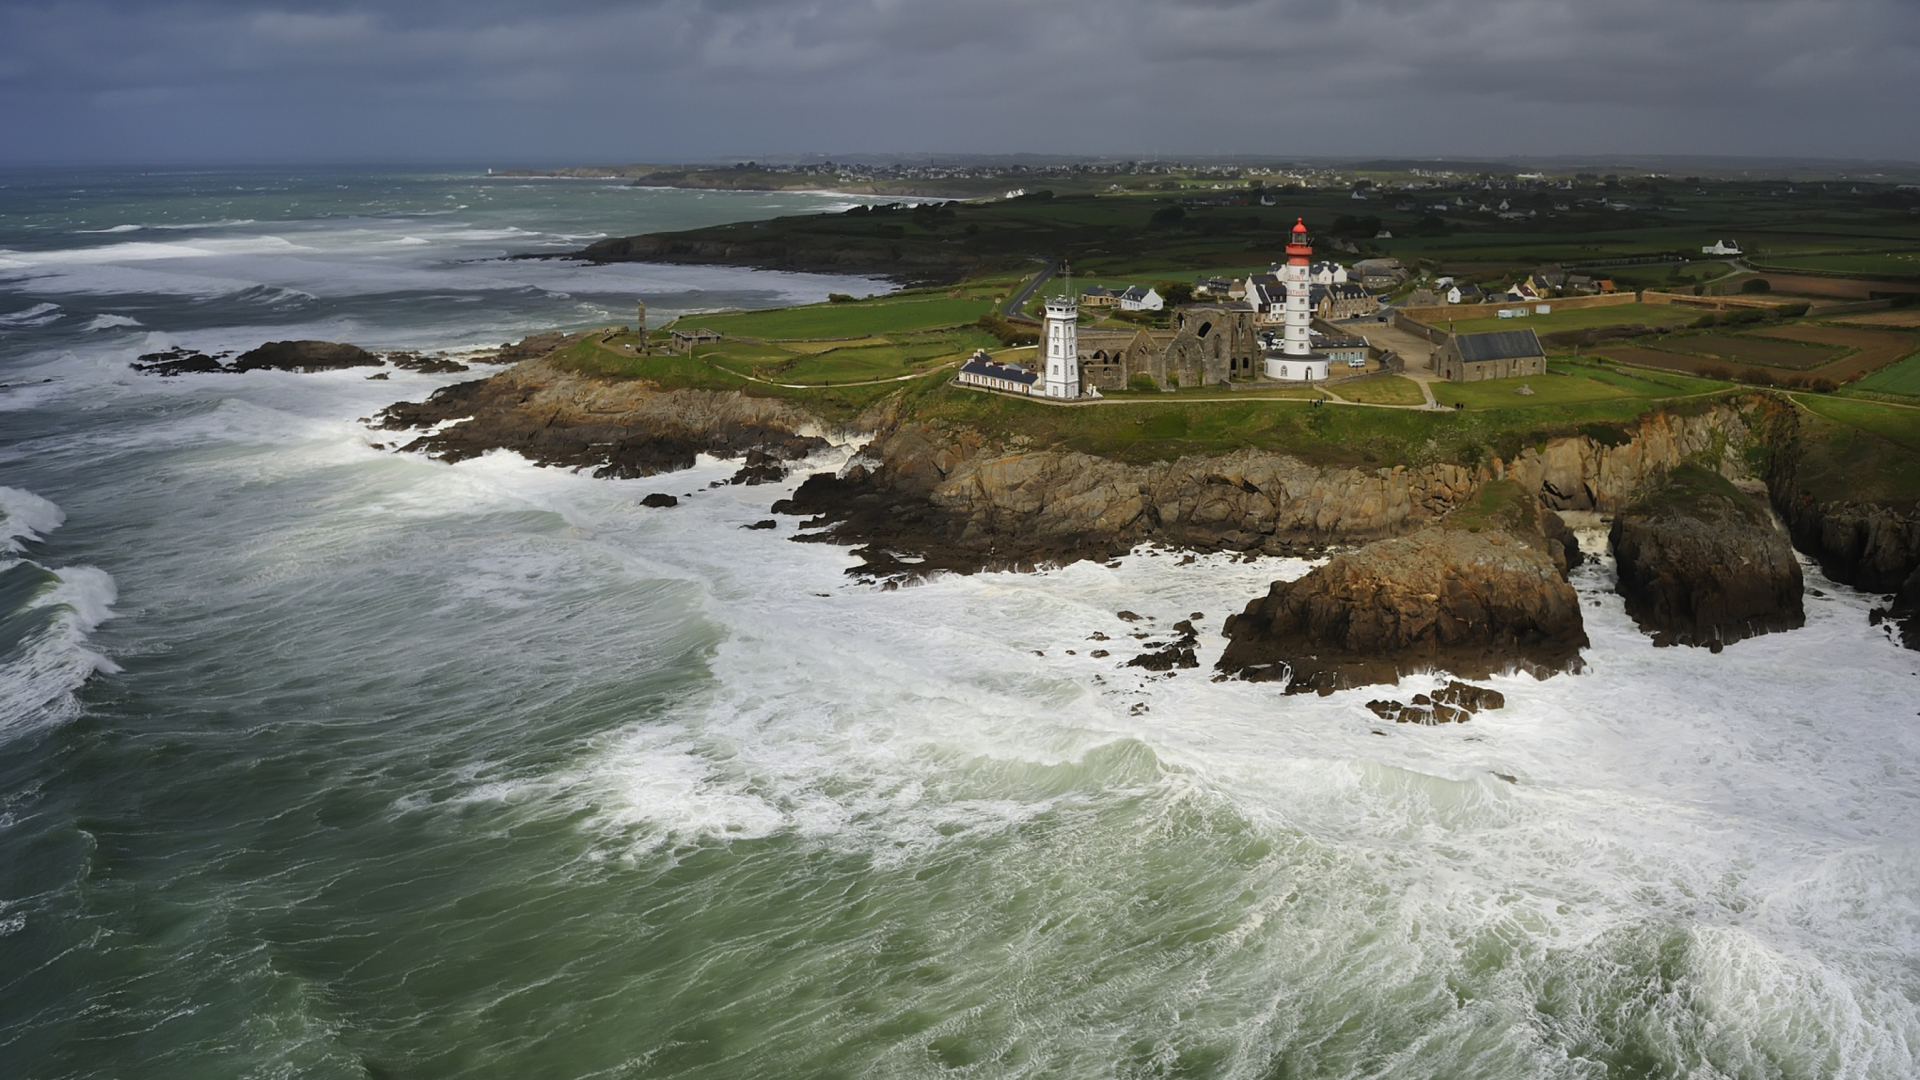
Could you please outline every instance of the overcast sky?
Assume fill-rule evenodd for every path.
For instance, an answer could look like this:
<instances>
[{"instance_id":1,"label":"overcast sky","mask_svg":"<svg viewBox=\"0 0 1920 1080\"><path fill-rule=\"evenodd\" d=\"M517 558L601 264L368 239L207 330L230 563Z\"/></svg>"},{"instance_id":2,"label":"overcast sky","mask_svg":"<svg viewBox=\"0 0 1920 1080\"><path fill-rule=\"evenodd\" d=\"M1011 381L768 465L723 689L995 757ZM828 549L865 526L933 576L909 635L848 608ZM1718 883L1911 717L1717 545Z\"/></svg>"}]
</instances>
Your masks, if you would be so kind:
<instances>
[{"instance_id":1,"label":"overcast sky","mask_svg":"<svg viewBox=\"0 0 1920 1080\"><path fill-rule=\"evenodd\" d=\"M1021 152L1087 155L1489 155L1649 153L1920 159L1920 0L522 0L288 0L279 4L226 0L0 0L0 162L454 161L494 165L706 160L806 153Z\"/></svg>"}]
</instances>

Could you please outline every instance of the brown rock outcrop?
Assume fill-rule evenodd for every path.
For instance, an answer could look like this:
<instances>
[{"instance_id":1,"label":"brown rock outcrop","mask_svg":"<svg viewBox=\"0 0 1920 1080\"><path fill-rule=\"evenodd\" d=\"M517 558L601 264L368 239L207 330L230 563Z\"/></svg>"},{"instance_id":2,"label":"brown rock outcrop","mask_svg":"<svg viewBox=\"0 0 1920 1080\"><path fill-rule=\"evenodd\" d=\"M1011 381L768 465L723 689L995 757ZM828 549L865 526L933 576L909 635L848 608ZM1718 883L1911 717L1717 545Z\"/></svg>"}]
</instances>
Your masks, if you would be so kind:
<instances>
[{"instance_id":1,"label":"brown rock outcrop","mask_svg":"<svg viewBox=\"0 0 1920 1080\"><path fill-rule=\"evenodd\" d=\"M1484 471L1451 464L1370 469L1313 466L1290 456L1255 450L1139 466L1081 453L991 445L979 432L921 422L901 426L876 439L844 474L813 476L775 511L812 516L825 528L815 539L860 545L870 574L1011 567L1109 557L1148 539L1200 551L1312 552L1328 545L1396 535L1439 517L1472 496L1486 477ZM886 554L898 550L924 555L926 561L902 568Z\"/></svg>"},{"instance_id":2,"label":"brown rock outcrop","mask_svg":"<svg viewBox=\"0 0 1920 1080\"><path fill-rule=\"evenodd\" d=\"M493 377L443 387L423 402L398 402L376 417L376 427L399 430L459 422L419 437L402 448L455 462L498 448L514 450L537 464L595 469L598 476L637 477L691 467L700 452L728 458L756 449L770 459L793 460L827 445L812 414L785 401L730 392L663 390L645 379L609 380L565 372L545 358L526 362Z\"/></svg>"},{"instance_id":3,"label":"brown rock outcrop","mask_svg":"<svg viewBox=\"0 0 1920 1080\"><path fill-rule=\"evenodd\" d=\"M381 358L366 350L351 344L310 340L268 342L237 357L229 367L231 371L243 373L248 371L265 369L310 372L383 365Z\"/></svg>"},{"instance_id":4,"label":"brown rock outcrop","mask_svg":"<svg viewBox=\"0 0 1920 1080\"><path fill-rule=\"evenodd\" d=\"M1616 516L1608 539L1618 567L1618 590L1625 599L1627 611L1658 645L1721 646L1761 634L1797 628L1804 624L1802 573L1787 539L1775 530L1767 512L1722 477L1695 464L1678 469Z\"/></svg>"},{"instance_id":5,"label":"brown rock outcrop","mask_svg":"<svg viewBox=\"0 0 1920 1080\"><path fill-rule=\"evenodd\" d=\"M1256 681L1286 680L1288 693L1332 691L1372 683L1396 683L1401 676L1441 668L1468 678L1483 678L1497 671L1525 670L1539 677L1579 668L1579 650L1587 644L1577 596L1554 563L1534 515L1532 499L1512 483L1491 485L1464 521L1428 528L1408 537L1380 541L1334 559L1295 582L1279 582L1225 625L1230 643L1216 666L1221 671Z\"/></svg>"}]
</instances>

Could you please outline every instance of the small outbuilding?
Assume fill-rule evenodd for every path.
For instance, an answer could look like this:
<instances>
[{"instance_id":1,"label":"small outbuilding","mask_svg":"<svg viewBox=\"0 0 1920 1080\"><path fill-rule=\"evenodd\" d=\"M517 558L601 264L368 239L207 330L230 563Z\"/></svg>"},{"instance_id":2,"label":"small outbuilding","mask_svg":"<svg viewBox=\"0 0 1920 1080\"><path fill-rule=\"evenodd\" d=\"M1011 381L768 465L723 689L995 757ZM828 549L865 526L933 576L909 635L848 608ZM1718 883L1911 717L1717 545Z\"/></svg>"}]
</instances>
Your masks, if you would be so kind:
<instances>
[{"instance_id":1,"label":"small outbuilding","mask_svg":"<svg viewBox=\"0 0 1920 1080\"><path fill-rule=\"evenodd\" d=\"M1451 335L1435 357L1434 368L1440 376L1452 381L1465 382L1545 374L1544 351L1534 329Z\"/></svg>"}]
</instances>

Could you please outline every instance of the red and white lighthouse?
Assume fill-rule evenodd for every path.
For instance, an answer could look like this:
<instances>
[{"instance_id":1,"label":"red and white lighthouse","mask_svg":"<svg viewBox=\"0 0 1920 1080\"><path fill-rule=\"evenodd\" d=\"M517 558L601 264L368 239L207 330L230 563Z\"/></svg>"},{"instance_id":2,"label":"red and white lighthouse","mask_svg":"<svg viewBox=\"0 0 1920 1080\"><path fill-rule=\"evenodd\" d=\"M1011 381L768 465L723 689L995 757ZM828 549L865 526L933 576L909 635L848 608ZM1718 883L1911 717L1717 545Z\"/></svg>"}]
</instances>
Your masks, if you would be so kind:
<instances>
[{"instance_id":1,"label":"red and white lighthouse","mask_svg":"<svg viewBox=\"0 0 1920 1080\"><path fill-rule=\"evenodd\" d=\"M1324 381L1328 376L1328 358L1314 353L1311 346L1311 293L1310 270L1312 251L1303 219L1297 219L1286 248L1287 261L1282 277L1286 292L1284 315L1284 335L1280 353L1267 355L1264 366L1268 378L1296 381Z\"/></svg>"}]
</instances>

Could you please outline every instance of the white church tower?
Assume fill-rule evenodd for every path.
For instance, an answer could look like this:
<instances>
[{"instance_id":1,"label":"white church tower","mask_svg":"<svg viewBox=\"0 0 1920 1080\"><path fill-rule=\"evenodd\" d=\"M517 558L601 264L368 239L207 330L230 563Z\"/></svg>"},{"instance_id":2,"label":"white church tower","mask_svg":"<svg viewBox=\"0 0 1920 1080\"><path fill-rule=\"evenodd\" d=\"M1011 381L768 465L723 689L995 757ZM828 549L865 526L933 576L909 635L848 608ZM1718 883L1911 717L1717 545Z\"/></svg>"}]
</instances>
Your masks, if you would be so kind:
<instances>
[{"instance_id":1,"label":"white church tower","mask_svg":"<svg viewBox=\"0 0 1920 1080\"><path fill-rule=\"evenodd\" d=\"M1077 302L1070 292L1065 295L1047 298L1045 302L1044 368L1044 395L1051 398L1073 399L1081 395L1081 381L1077 348Z\"/></svg>"},{"instance_id":2,"label":"white church tower","mask_svg":"<svg viewBox=\"0 0 1920 1080\"><path fill-rule=\"evenodd\" d=\"M1267 355L1264 365L1267 378L1293 381L1324 381L1328 374L1328 358L1323 354L1314 354L1311 347L1310 266L1312 251L1303 220L1298 218L1285 252L1289 258L1282 277L1286 292L1284 314L1284 335L1281 353Z\"/></svg>"}]
</instances>

